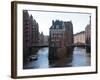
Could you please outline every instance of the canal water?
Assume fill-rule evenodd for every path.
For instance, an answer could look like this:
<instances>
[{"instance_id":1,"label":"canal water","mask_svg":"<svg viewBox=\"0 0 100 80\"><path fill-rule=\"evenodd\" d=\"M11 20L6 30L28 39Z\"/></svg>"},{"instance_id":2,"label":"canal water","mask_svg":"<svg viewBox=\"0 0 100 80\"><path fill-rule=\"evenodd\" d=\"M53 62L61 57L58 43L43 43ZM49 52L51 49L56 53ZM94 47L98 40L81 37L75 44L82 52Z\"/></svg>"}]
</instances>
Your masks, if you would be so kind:
<instances>
[{"instance_id":1,"label":"canal water","mask_svg":"<svg viewBox=\"0 0 100 80\"><path fill-rule=\"evenodd\" d=\"M55 63L54 62L54 66L51 65L49 60L48 59L48 51L49 51L48 47L43 48L39 49L38 53L37 51L38 57L38 59L37 60L29 61L22 67L25 69L31 69L44 68L59 67L73 67L86 66L90 66L91 64L91 58L89 53L86 53L86 50L84 48L80 48L76 47L74 48L73 55L70 57L65 61L59 61L59 60ZM56 63L63 63L64 62L64 64L65 65L61 66L56 65Z\"/></svg>"}]
</instances>

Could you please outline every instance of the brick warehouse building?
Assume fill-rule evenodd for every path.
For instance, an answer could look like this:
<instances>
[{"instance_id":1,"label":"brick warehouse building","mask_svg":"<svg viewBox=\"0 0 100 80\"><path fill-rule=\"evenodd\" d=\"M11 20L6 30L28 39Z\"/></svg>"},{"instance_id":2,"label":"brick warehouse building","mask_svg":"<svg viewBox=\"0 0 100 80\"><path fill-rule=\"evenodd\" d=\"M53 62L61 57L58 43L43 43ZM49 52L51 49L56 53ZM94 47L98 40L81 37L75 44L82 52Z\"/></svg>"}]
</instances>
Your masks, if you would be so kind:
<instances>
[{"instance_id":1,"label":"brick warehouse building","mask_svg":"<svg viewBox=\"0 0 100 80\"><path fill-rule=\"evenodd\" d=\"M32 15L29 15L29 14L27 10L23 10L23 58L25 62L26 58L26 57L30 55L32 51L31 48L32 50L32 46L37 44L38 42L38 38L39 40L38 35L39 31L38 28L38 24L35 19L34 20Z\"/></svg>"},{"instance_id":2,"label":"brick warehouse building","mask_svg":"<svg viewBox=\"0 0 100 80\"><path fill-rule=\"evenodd\" d=\"M86 51L89 52L91 51L91 17L90 15L90 20L88 25L86 26L85 31L85 41L87 45Z\"/></svg>"},{"instance_id":3,"label":"brick warehouse building","mask_svg":"<svg viewBox=\"0 0 100 80\"><path fill-rule=\"evenodd\" d=\"M80 31L82 32L79 32L75 34L74 35L74 44L85 44L85 31Z\"/></svg>"},{"instance_id":4,"label":"brick warehouse building","mask_svg":"<svg viewBox=\"0 0 100 80\"><path fill-rule=\"evenodd\" d=\"M69 47L73 42L73 25L71 21L66 22L58 20L54 21L52 21L52 25L49 30L49 35L50 33L49 40L49 59L56 58L62 58L63 56L63 58L67 56L69 52L68 53L68 49L71 47Z\"/></svg>"}]
</instances>

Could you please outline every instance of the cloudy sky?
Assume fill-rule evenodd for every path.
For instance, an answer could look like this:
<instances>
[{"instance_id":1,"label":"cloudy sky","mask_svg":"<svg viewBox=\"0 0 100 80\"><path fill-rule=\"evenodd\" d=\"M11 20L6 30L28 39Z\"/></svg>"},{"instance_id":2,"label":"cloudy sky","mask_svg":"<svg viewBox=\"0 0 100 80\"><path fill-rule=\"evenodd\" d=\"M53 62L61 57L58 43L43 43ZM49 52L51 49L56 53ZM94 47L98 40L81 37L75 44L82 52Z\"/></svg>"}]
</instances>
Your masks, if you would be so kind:
<instances>
[{"instance_id":1,"label":"cloudy sky","mask_svg":"<svg viewBox=\"0 0 100 80\"><path fill-rule=\"evenodd\" d=\"M73 25L73 30L74 34L81 31L85 30L86 25L89 24L91 14L87 13L78 13L72 12L74 13L66 12L57 12L47 11L49 12L45 11L37 11L31 10L27 12L30 13L28 14L33 16L33 17L39 25L39 32L43 32L45 36L46 35L49 35L49 29L52 24L52 20L56 20L59 19L57 20L68 21L72 21Z\"/></svg>"}]
</instances>

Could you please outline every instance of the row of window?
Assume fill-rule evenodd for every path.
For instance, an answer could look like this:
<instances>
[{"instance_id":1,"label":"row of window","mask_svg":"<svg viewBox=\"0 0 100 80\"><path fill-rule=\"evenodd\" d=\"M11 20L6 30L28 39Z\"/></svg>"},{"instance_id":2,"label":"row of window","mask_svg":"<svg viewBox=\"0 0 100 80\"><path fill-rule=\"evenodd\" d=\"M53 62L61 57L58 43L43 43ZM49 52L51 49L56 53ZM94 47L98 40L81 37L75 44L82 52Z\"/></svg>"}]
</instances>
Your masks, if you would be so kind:
<instances>
[{"instance_id":1,"label":"row of window","mask_svg":"<svg viewBox=\"0 0 100 80\"><path fill-rule=\"evenodd\" d=\"M63 37L63 34L52 34L51 37Z\"/></svg>"}]
</instances>

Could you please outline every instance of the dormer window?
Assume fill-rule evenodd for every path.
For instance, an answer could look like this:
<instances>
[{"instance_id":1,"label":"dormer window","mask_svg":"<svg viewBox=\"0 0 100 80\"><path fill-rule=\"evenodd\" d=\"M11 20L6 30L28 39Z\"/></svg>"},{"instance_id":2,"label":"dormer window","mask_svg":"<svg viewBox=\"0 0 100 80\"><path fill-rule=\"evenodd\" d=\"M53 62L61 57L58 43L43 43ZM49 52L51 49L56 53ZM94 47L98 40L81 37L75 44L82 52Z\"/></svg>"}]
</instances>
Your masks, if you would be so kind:
<instances>
[{"instance_id":1,"label":"dormer window","mask_svg":"<svg viewBox=\"0 0 100 80\"><path fill-rule=\"evenodd\" d=\"M59 25L56 25L56 29L59 29Z\"/></svg>"}]
</instances>

